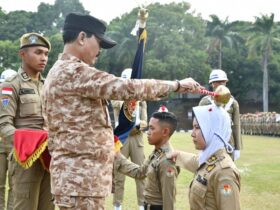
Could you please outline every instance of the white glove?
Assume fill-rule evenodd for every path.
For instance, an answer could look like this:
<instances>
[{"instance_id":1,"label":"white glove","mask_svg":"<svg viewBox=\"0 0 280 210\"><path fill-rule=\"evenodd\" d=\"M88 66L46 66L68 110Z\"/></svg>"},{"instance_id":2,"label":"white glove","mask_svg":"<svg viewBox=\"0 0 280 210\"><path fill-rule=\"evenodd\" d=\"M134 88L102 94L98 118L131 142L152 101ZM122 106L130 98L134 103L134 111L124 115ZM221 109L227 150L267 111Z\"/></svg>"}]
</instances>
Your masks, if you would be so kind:
<instances>
[{"instance_id":1,"label":"white glove","mask_svg":"<svg viewBox=\"0 0 280 210\"><path fill-rule=\"evenodd\" d=\"M240 150L234 150L234 161L236 161L240 156Z\"/></svg>"}]
</instances>

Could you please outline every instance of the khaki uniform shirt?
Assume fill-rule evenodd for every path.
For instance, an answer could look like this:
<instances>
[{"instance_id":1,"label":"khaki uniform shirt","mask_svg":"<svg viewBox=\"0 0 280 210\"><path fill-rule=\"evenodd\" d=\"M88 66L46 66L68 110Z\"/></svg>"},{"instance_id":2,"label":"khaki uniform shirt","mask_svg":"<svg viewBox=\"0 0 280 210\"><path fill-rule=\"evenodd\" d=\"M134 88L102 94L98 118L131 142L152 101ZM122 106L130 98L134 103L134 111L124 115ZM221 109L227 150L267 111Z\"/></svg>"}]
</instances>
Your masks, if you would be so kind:
<instances>
[{"instance_id":1,"label":"khaki uniform shirt","mask_svg":"<svg viewBox=\"0 0 280 210\"><path fill-rule=\"evenodd\" d=\"M224 149L219 150L212 156L203 164L198 168L198 156L190 153L186 153L182 152L178 155L176 163L181 166L195 173L194 178L190 185L189 192L189 198L190 206L191 210L240 210L240 200L239 196L240 190L240 176L238 170L230 157Z\"/></svg>"},{"instance_id":2,"label":"khaki uniform shirt","mask_svg":"<svg viewBox=\"0 0 280 210\"><path fill-rule=\"evenodd\" d=\"M233 100L231 105L225 110L228 112L232 122L232 127L231 125L232 133L230 143L234 148L235 150L239 150L242 148L241 133L240 122L240 118L239 105L237 101L231 95L232 100ZM215 102L213 100L211 97L212 96L204 96L199 103L199 106L209 105Z\"/></svg>"},{"instance_id":3,"label":"khaki uniform shirt","mask_svg":"<svg viewBox=\"0 0 280 210\"><path fill-rule=\"evenodd\" d=\"M51 177L52 193L56 195L81 196L91 196L102 197L106 196L111 192L112 184L112 173L114 157L114 149L113 130L111 125L111 121L107 107L107 100L127 100L133 98L137 100L154 100L174 90L171 83L153 80L133 80L123 79L91 67L75 57L67 54L61 54L49 73L45 83L43 97L44 97L43 104L46 122L48 127L49 135L49 141L48 145L51 152L52 158L50 167Z\"/></svg>"},{"instance_id":4,"label":"khaki uniform shirt","mask_svg":"<svg viewBox=\"0 0 280 210\"><path fill-rule=\"evenodd\" d=\"M118 171L134 178L142 178L147 177L146 179L144 192L145 202L152 205L162 205L164 210L175 210L176 186L176 179L178 175L179 171L175 164L171 161L166 158L166 154L172 151L170 144L167 143L159 149L153 151L149 158L141 167L129 161L123 157L115 162L115 166Z\"/></svg>"},{"instance_id":5,"label":"khaki uniform shirt","mask_svg":"<svg viewBox=\"0 0 280 210\"><path fill-rule=\"evenodd\" d=\"M0 108L0 135L3 139L3 143L7 147L12 148L14 131L17 128L42 129L44 120L42 115L41 96L44 79L41 75L39 81L34 81L20 68L17 75L7 78L5 82L0 84L0 99L1 103Z\"/></svg>"}]
</instances>

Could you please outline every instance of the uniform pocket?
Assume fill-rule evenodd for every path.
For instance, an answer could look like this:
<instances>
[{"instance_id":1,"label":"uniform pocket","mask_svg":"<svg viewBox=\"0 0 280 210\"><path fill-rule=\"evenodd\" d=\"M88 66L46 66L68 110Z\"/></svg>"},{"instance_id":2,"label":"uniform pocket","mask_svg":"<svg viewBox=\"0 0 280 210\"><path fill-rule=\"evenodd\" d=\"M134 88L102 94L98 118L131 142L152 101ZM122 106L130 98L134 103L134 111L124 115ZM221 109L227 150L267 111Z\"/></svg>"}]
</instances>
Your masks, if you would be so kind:
<instances>
[{"instance_id":1,"label":"uniform pocket","mask_svg":"<svg viewBox=\"0 0 280 210\"><path fill-rule=\"evenodd\" d=\"M207 186L205 186L198 182L194 181L193 182L191 188L191 193L192 193L197 196L201 198L205 198L207 190Z\"/></svg>"},{"instance_id":2,"label":"uniform pocket","mask_svg":"<svg viewBox=\"0 0 280 210\"><path fill-rule=\"evenodd\" d=\"M41 105L40 103L40 99L38 95L34 95L29 94L25 95L21 95L20 98L20 117L24 117L32 115L39 115L41 110L40 109Z\"/></svg>"},{"instance_id":3,"label":"uniform pocket","mask_svg":"<svg viewBox=\"0 0 280 210\"><path fill-rule=\"evenodd\" d=\"M76 201L75 197L68 196L64 196L56 195L53 197L55 198L55 202L54 203L59 207L70 208L74 208L75 206Z\"/></svg>"}]
</instances>

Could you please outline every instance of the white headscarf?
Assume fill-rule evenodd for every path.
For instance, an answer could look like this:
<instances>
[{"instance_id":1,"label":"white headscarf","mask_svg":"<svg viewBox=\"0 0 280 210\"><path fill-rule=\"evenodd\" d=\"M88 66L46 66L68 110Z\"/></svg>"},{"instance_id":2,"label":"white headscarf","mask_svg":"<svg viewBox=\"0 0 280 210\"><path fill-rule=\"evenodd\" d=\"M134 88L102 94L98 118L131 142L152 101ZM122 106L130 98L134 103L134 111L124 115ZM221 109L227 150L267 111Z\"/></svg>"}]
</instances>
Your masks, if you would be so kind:
<instances>
[{"instance_id":1,"label":"white headscarf","mask_svg":"<svg viewBox=\"0 0 280 210\"><path fill-rule=\"evenodd\" d=\"M199 158L199 165L207 161L214 153L220 149L225 148L229 154L230 153L233 152L233 149L229 142L231 135L231 122L230 118L228 114L223 107L220 107L214 104L206 106L198 106L193 108L193 111L201 130L205 140L206 144L206 148L201 151Z\"/></svg>"}]
</instances>

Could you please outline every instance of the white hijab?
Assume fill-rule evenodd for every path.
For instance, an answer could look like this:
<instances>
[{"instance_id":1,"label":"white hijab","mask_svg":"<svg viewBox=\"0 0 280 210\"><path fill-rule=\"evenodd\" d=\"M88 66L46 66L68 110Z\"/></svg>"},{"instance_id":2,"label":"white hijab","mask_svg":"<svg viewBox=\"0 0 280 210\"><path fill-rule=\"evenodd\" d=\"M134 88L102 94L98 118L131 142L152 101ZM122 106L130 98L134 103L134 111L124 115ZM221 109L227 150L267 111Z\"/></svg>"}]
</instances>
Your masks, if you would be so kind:
<instances>
[{"instance_id":1,"label":"white hijab","mask_svg":"<svg viewBox=\"0 0 280 210\"><path fill-rule=\"evenodd\" d=\"M214 153L220 149L225 148L228 153L233 153L233 148L229 143L231 135L231 122L230 118L228 114L223 107L220 107L214 104L206 106L198 106L193 108L193 111L201 130L206 143L206 149L202 150L199 156L199 165L200 165L207 161Z\"/></svg>"}]
</instances>

